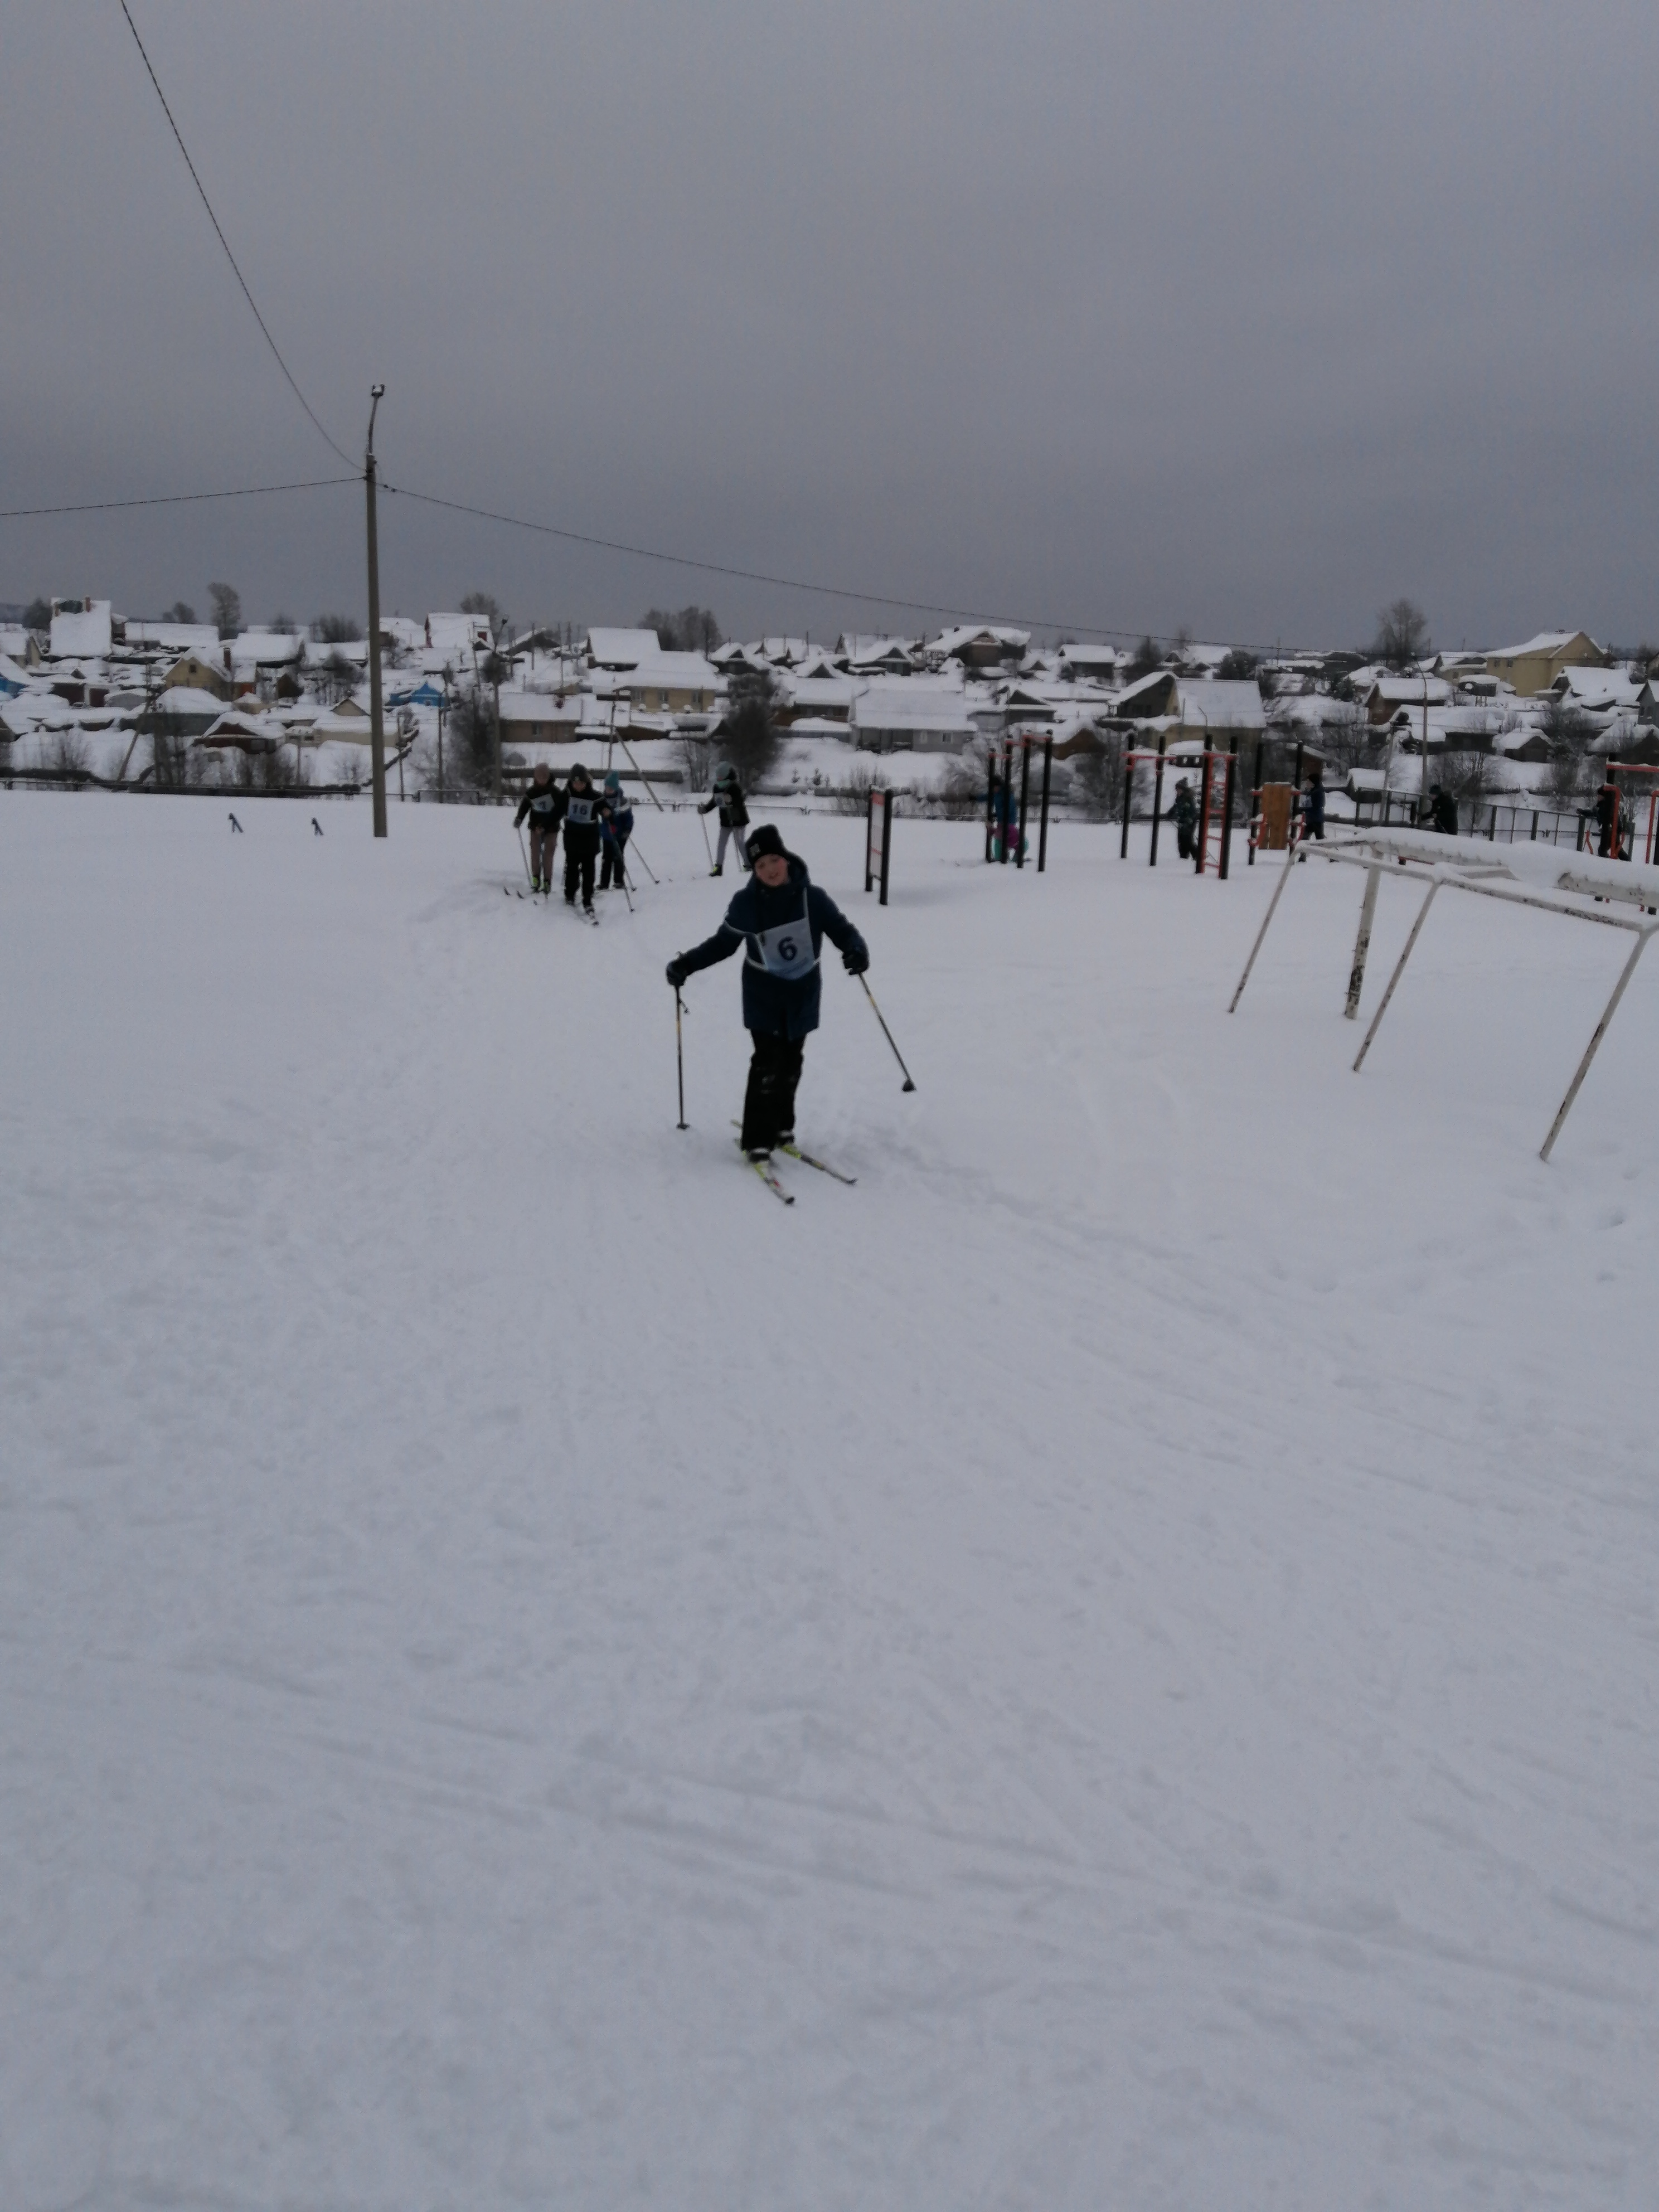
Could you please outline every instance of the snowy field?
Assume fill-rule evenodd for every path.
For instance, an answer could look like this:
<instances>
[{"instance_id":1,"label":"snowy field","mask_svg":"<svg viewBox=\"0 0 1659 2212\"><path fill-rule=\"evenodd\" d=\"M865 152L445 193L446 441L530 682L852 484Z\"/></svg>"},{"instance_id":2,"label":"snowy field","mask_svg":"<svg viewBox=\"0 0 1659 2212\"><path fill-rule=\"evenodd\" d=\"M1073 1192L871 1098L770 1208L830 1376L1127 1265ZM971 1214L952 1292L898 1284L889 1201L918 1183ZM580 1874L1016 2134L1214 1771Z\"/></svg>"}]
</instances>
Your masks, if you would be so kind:
<instances>
[{"instance_id":1,"label":"snowy field","mask_svg":"<svg viewBox=\"0 0 1659 2212\"><path fill-rule=\"evenodd\" d=\"M1117 860L1115 830L1060 826L1046 877L981 866L975 826L898 822L890 908L862 896L860 822L782 816L787 836L871 939L872 985L920 1086L908 1097L860 992L831 958L800 1103L802 1135L860 1177L848 1190L791 1163L786 1211L734 1157L744 1058L735 965L692 979L685 1029L688 1133L677 1133L670 957L719 919L695 817L639 815L651 884L600 924L501 896L520 860L506 814L394 806L388 843L371 845L368 803L307 805L163 799L0 796L4 1199L0 1231L0 2199L9 2212L189 2208L1060 2208L1651 2207L1659 2172L1659 1401L1651 1395L1659 1255L1659 965L1644 964L1549 1168L1536 1152L1628 940L1452 894L1440 900L1362 1076L1340 1009L1360 882L1350 870L1299 869L1238 1014L1223 1012L1277 872L1267 863L1223 884ZM1384 885L1367 1012L1418 898Z\"/></svg>"}]
</instances>

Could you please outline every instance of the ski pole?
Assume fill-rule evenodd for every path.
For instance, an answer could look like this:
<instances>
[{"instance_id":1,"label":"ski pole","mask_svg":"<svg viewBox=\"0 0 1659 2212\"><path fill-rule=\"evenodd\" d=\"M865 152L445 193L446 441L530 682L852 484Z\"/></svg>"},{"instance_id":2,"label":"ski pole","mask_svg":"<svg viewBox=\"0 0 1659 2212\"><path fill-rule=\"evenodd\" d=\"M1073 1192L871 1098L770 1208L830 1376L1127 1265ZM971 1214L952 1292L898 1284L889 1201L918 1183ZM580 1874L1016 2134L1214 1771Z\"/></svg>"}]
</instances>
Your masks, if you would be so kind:
<instances>
[{"instance_id":1,"label":"ski pole","mask_svg":"<svg viewBox=\"0 0 1659 2212\"><path fill-rule=\"evenodd\" d=\"M698 808L698 817L704 837L711 872L714 866L713 848L709 842L707 822L702 809Z\"/></svg>"},{"instance_id":2,"label":"ski pole","mask_svg":"<svg viewBox=\"0 0 1659 2212\"><path fill-rule=\"evenodd\" d=\"M630 893L628 885L622 848L616 839L613 833L607 832L614 853L617 878L619 886L623 889L625 898L630 915L634 911Z\"/></svg>"},{"instance_id":3,"label":"ski pole","mask_svg":"<svg viewBox=\"0 0 1659 2212\"><path fill-rule=\"evenodd\" d=\"M527 879L534 884L535 879L532 875L522 828L515 823L515 827L521 849L521 854Z\"/></svg>"},{"instance_id":4,"label":"ski pole","mask_svg":"<svg viewBox=\"0 0 1659 2212\"><path fill-rule=\"evenodd\" d=\"M677 1127L683 1132L689 1127L684 1116L682 1016L682 1001L678 987L675 990L677 1055L678 1085L679 1117Z\"/></svg>"},{"instance_id":5,"label":"ski pole","mask_svg":"<svg viewBox=\"0 0 1659 2212\"><path fill-rule=\"evenodd\" d=\"M633 839L635 845L636 854L653 884L659 884L659 880L656 878L648 863L645 861L642 854L638 850L636 839Z\"/></svg>"},{"instance_id":6,"label":"ski pole","mask_svg":"<svg viewBox=\"0 0 1659 2212\"><path fill-rule=\"evenodd\" d=\"M865 976L860 973L859 979L878 1020L904 1076L902 1089L905 1092L914 1091L916 1086L910 1076L897 1047L873 997Z\"/></svg>"}]
</instances>

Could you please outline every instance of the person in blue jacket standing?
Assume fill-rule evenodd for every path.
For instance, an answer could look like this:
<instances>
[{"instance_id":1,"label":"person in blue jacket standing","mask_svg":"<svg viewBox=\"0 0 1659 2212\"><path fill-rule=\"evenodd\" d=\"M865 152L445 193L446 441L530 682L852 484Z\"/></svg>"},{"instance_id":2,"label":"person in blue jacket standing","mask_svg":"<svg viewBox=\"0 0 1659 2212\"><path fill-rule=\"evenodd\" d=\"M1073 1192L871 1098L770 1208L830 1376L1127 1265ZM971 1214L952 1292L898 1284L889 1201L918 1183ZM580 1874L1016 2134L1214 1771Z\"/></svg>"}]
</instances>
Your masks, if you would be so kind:
<instances>
[{"instance_id":1,"label":"person in blue jacket standing","mask_svg":"<svg viewBox=\"0 0 1659 2212\"><path fill-rule=\"evenodd\" d=\"M862 975L870 963L864 939L825 891L811 884L805 862L787 851L778 830L766 823L751 833L744 850L752 872L748 884L732 899L721 926L713 936L667 963L667 981L678 990L690 975L744 951L742 976L743 1019L754 1042L739 1142L750 1158L764 1158L776 1146L793 1141L795 1098L807 1036L818 1025L821 997L820 950L826 934L837 948L849 975Z\"/></svg>"},{"instance_id":2,"label":"person in blue jacket standing","mask_svg":"<svg viewBox=\"0 0 1659 2212\"><path fill-rule=\"evenodd\" d=\"M615 883L619 888L624 884L625 847L634 825L634 812L625 801L619 774L612 769L605 776L601 805L601 828L602 845L599 889L603 892Z\"/></svg>"}]
</instances>

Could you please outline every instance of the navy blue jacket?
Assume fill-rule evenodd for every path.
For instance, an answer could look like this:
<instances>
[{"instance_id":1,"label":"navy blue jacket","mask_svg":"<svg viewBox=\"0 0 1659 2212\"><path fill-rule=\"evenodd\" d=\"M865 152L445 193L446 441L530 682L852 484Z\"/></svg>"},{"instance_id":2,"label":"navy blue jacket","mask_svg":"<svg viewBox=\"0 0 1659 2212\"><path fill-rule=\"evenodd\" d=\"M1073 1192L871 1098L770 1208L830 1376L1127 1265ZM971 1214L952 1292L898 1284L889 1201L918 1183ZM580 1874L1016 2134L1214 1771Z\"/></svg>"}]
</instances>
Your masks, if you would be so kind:
<instances>
[{"instance_id":1,"label":"navy blue jacket","mask_svg":"<svg viewBox=\"0 0 1659 2212\"><path fill-rule=\"evenodd\" d=\"M743 1017L745 1027L756 1036L803 1037L818 1025L821 995L821 964L799 978L787 979L769 973L761 962L754 934L775 928L801 915L804 901L815 955L826 934L840 951L868 957L863 939L825 891L811 884L805 864L792 854L787 884L770 890L752 876L732 900L720 928L708 939L679 957L687 975L714 965L744 949Z\"/></svg>"}]
</instances>

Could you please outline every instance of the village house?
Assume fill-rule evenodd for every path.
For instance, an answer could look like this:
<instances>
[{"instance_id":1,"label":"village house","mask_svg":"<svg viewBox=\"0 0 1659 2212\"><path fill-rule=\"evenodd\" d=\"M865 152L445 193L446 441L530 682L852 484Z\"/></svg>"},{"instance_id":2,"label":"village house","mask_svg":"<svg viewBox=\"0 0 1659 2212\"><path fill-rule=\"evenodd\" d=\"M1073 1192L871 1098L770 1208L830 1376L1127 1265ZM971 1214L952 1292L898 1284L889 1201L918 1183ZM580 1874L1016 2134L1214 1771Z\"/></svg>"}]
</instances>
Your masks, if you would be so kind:
<instances>
[{"instance_id":1,"label":"village house","mask_svg":"<svg viewBox=\"0 0 1659 2212\"><path fill-rule=\"evenodd\" d=\"M859 689L849 724L849 732L859 749L884 753L899 750L960 753L980 732L961 690L942 687L933 689L913 681L877 679Z\"/></svg>"},{"instance_id":2,"label":"village house","mask_svg":"<svg viewBox=\"0 0 1659 2212\"><path fill-rule=\"evenodd\" d=\"M1549 689L1566 666L1606 667L1610 657L1587 633L1578 630L1541 633L1521 645L1490 653L1485 657L1487 672L1510 685L1517 696L1528 698Z\"/></svg>"},{"instance_id":3,"label":"village house","mask_svg":"<svg viewBox=\"0 0 1659 2212\"><path fill-rule=\"evenodd\" d=\"M1182 678L1178 681L1176 710L1182 727L1194 727L1209 732L1218 749L1226 750L1232 739L1260 735L1266 728L1266 710L1259 687L1254 680Z\"/></svg>"},{"instance_id":4,"label":"village house","mask_svg":"<svg viewBox=\"0 0 1659 2212\"><path fill-rule=\"evenodd\" d=\"M1000 670L1009 664L1017 665L1024 659L1030 644L1030 632L1011 628L967 625L946 630L927 647L929 656L936 661L956 660L967 671L978 673Z\"/></svg>"},{"instance_id":5,"label":"village house","mask_svg":"<svg viewBox=\"0 0 1659 2212\"><path fill-rule=\"evenodd\" d=\"M1404 708L1443 706L1452 703L1452 686L1443 679L1425 672L1380 675L1364 690L1363 701L1368 721L1374 726L1385 726Z\"/></svg>"},{"instance_id":6,"label":"village house","mask_svg":"<svg viewBox=\"0 0 1659 2212\"><path fill-rule=\"evenodd\" d=\"M210 660L194 649L185 652L160 672L160 684L161 689L185 689L209 694L224 702L232 697L233 680L228 670L216 658Z\"/></svg>"},{"instance_id":7,"label":"village house","mask_svg":"<svg viewBox=\"0 0 1659 2212\"><path fill-rule=\"evenodd\" d=\"M118 625L113 621L111 602L79 599L53 599L48 655L51 659L106 658L112 649Z\"/></svg>"},{"instance_id":8,"label":"village house","mask_svg":"<svg viewBox=\"0 0 1659 2212\"><path fill-rule=\"evenodd\" d=\"M836 655L839 665L854 673L905 676L913 673L918 664L917 650L910 641L890 637L843 634L838 641Z\"/></svg>"}]
</instances>

